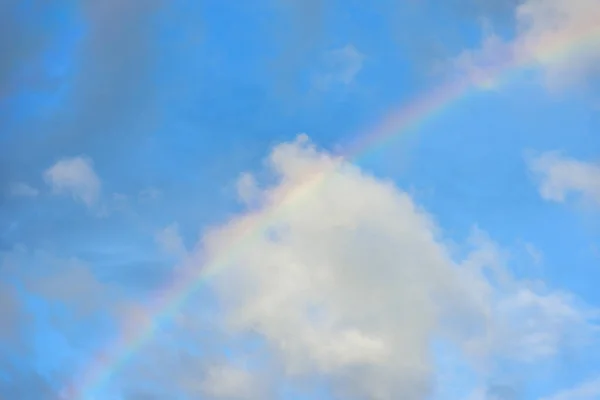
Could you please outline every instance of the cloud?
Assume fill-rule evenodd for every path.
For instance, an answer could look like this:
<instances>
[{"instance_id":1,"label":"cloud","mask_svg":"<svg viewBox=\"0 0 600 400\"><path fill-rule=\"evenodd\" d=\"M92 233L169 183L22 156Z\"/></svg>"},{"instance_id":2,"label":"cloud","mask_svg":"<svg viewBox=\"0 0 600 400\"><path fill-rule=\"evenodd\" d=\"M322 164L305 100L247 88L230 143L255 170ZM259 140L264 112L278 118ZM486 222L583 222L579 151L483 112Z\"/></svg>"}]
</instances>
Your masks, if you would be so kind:
<instances>
[{"instance_id":1,"label":"cloud","mask_svg":"<svg viewBox=\"0 0 600 400\"><path fill-rule=\"evenodd\" d=\"M155 201L161 198L162 194L162 193L159 189L152 187L142 190L138 195L138 197L139 201L144 202L148 202Z\"/></svg>"},{"instance_id":2,"label":"cloud","mask_svg":"<svg viewBox=\"0 0 600 400\"><path fill-rule=\"evenodd\" d=\"M21 197L35 197L39 194L39 190L28 185L28 184L21 182L17 182L19 183L14 183L10 186L9 191L12 196Z\"/></svg>"},{"instance_id":3,"label":"cloud","mask_svg":"<svg viewBox=\"0 0 600 400\"><path fill-rule=\"evenodd\" d=\"M313 78L313 85L320 90L326 90L335 85L347 86L353 83L357 75L362 69L365 58L366 57L351 44L347 44L346 46L336 49L328 51L324 57L322 70Z\"/></svg>"},{"instance_id":4,"label":"cloud","mask_svg":"<svg viewBox=\"0 0 600 400\"><path fill-rule=\"evenodd\" d=\"M544 254L541 250L531 243L525 243L524 246L525 250L527 253L531 258L535 266L538 266L543 263L544 258Z\"/></svg>"},{"instance_id":5,"label":"cloud","mask_svg":"<svg viewBox=\"0 0 600 400\"><path fill-rule=\"evenodd\" d=\"M67 306L81 316L89 314L101 308L108 310L107 287L98 280L92 272L90 266L76 259L68 260L62 260L47 256L42 257L49 271L41 272L26 278L24 283L29 291L40 296L50 303L59 303Z\"/></svg>"},{"instance_id":6,"label":"cloud","mask_svg":"<svg viewBox=\"0 0 600 400\"><path fill-rule=\"evenodd\" d=\"M240 199L244 204L248 205L252 205L257 201L260 194L256 181L253 175L248 173L242 173L236 183L237 192Z\"/></svg>"},{"instance_id":7,"label":"cloud","mask_svg":"<svg viewBox=\"0 0 600 400\"><path fill-rule=\"evenodd\" d=\"M23 311L21 303L17 297L16 289L5 283L0 283L0 337L3 341L10 340L11 342L18 338L19 329L23 326L25 320L28 320Z\"/></svg>"},{"instance_id":8,"label":"cloud","mask_svg":"<svg viewBox=\"0 0 600 400\"><path fill-rule=\"evenodd\" d=\"M100 180L94 170L92 161L88 157L78 156L80 157L65 158L57 162L51 167L45 171L43 175L45 180L51 187L55 193L67 193L72 195L76 199L83 202L89 207L93 206L98 200L100 194L101 184Z\"/></svg>"},{"instance_id":9,"label":"cloud","mask_svg":"<svg viewBox=\"0 0 600 400\"><path fill-rule=\"evenodd\" d=\"M319 376L327 378L342 397L359 399L424 398L431 393L435 384L435 374L430 345L434 337L451 340L462 349L465 356L480 365L499 357L518 363L538 362L554 356L566 345L582 344L592 329L589 317L568 295L548 290L540 291L513 279L503 265L500 251L482 234L477 232L472 241L473 251L463 260L452 259L432 218L392 183L376 179L356 167L316 149L304 134L295 141L277 146L268 158L269 169L278 182L260 192L261 206L210 231L203 239L205 258L212 259L227 254L228 262L212 280L224 307L226 325L231 332L243 335L252 332L261 336L276 356L287 376ZM252 232L250 241L239 244L230 242L248 230Z\"/></svg>"},{"instance_id":10,"label":"cloud","mask_svg":"<svg viewBox=\"0 0 600 400\"><path fill-rule=\"evenodd\" d=\"M353 399L425 398L435 392L438 377L432 341L443 340L459 349L459 358L484 377L482 387L494 380L496 361L530 365L552 359L563 352L585 346L593 337L594 323L589 311L571 295L514 279L506 269L504 252L477 228L465 245L466 257L453 258L437 224L407 193L314 146L305 134L295 140L276 146L267 158L268 175L266 183L243 173L239 196L249 201L247 211L209 229L185 259L179 271L195 274L211 266L202 261L218 258L220 270L205 280L207 291L189 298L172 320L155 330L151 340L110 384L109 390L133 395L166 397L180 394L217 400L247 400L277 398L281 384L306 389L315 381L328 383L339 397ZM97 316L109 316L121 321L116 335L131 331L154 314L153 300L164 291L153 292L141 302L124 294L123 282L103 282L91 265L76 259L60 259L42 252L15 251L2 259L1 278L55 310L53 325L74 347L83 346L94 338L80 339L82 326L95 332ZM16 290L2 290L0 326L17 325L12 342L28 338L19 331L29 324ZM175 223L158 232L155 239L165 250L181 253L186 251ZM211 307L205 296L214 295L219 298L218 311L206 311ZM96 351L85 360L98 360ZM507 390L489 389L499 396Z\"/></svg>"},{"instance_id":11,"label":"cloud","mask_svg":"<svg viewBox=\"0 0 600 400\"><path fill-rule=\"evenodd\" d=\"M581 384L579 386L569 389L548 397L545 397L541 400L594 400L600 397L600 377L597 377Z\"/></svg>"},{"instance_id":12,"label":"cloud","mask_svg":"<svg viewBox=\"0 0 600 400\"><path fill-rule=\"evenodd\" d=\"M264 399L264 395L251 373L243 369L227 365L216 365L208 368L201 383L201 390L205 397L209 399L222 400L253 400Z\"/></svg>"},{"instance_id":13,"label":"cloud","mask_svg":"<svg viewBox=\"0 0 600 400\"><path fill-rule=\"evenodd\" d=\"M544 200L562 203L566 201L571 195L579 195L585 200L596 205L600 205L600 166L592 163L580 161L575 159L564 156L557 152L547 152L530 158L528 161L530 169L537 181L540 194Z\"/></svg>"},{"instance_id":14,"label":"cloud","mask_svg":"<svg viewBox=\"0 0 600 400\"><path fill-rule=\"evenodd\" d=\"M485 89L494 89L496 86L496 68L504 63L512 57L512 49L503 39L492 33L486 35L480 48L475 50L464 50L456 57L451 60L451 70L454 70L467 77L469 81Z\"/></svg>"},{"instance_id":15,"label":"cloud","mask_svg":"<svg viewBox=\"0 0 600 400\"><path fill-rule=\"evenodd\" d=\"M503 40L496 36L489 30L484 31L484 39L480 49L463 51L453 62L456 69L475 78L495 75L494 70L506 64L524 64L538 67L543 73L546 86L552 90L561 90L574 85L579 85L600 74L600 47L593 38L596 36L597 22L600 18L600 2L596 0L525 0L516 5L514 12L516 31L514 38L510 40Z\"/></svg>"},{"instance_id":16,"label":"cloud","mask_svg":"<svg viewBox=\"0 0 600 400\"><path fill-rule=\"evenodd\" d=\"M181 236L179 232L179 228L178 224L174 223L161 230L155 234L155 239L157 243L161 246L162 250L170 254L177 256L182 256L187 252Z\"/></svg>"},{"instance_id":17,"label":"cloud","mask_svg":"<svg viewBox=\"0 0 600 400\"><path fill-rule=\"evenodd\" d=\"M16 248L8 252L0 252L0 334L0 368L3 372L3 378L0 382L0 398L45 399L59 399L58 390L73 367L71 355L89 345L98 335L95 317L101 316L116 315L123 298L114 285L102 283L92 272L91 266L76 259L64 259L42 251L32 251L25 248ZM42 375L37 369L38 364L23 363L22 360L48 360L48 352L52 352L54 357L54 368L44 370ZM36 305L44 304L42 314L35 312ZM44 343L46 347L39 347L38 343ZM85 334L83 340L81 336L82 329Z\"/></svg>"}]
</instances>

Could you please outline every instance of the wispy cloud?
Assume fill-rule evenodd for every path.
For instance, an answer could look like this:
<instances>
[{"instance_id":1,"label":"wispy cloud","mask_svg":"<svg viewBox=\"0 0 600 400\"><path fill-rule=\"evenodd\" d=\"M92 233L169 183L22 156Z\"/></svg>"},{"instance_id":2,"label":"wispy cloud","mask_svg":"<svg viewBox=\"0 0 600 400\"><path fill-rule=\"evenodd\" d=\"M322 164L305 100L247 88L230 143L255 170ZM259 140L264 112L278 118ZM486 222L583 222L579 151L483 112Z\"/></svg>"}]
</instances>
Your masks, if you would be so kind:
<instances>
[{"instance_id":1,"label":"wispy cloud","mask_svg":"<svg viewBox=\"0 0 600 400\"><path fill-rule=\"evenodd\" d=\"M353 44L348 44L343 47L325 52L323 59L323 65L313 79L313 85L319 90L327 90L336 85L348 86L353 83L363 66L365 55L358 51Z\"/></svg>"},{"instance_id":2,"label":"wispy cloud","mask_svg":"<svg viewBox=\"0 0 600 400\"><path fill-rule=\"evenodd\" d=\"M159 231L155 235L155 239L164 251L170 254L177 256L182 256L186 253L186 249L181 236L179 232L179 228L178 224L174 223L170 225Z\"/></svg>"},{"instance_id":3,"label":"wispy cloud","mask_svg":"<svg viewBox=\"0 0 600 400\"><path fill-rule=\"evenodd\" d=\"M530 158L528 161L531 170L537 180L540 194L545 200L564 203L571 195L577 195L595 205L600 205L600 166L593 163L577 160L573 158L567 157L558 152L547 152Z\"/></svg>"},{"instance_id":4,"label":"wispy cloud","mask_svg":"<svg viewBox=\"0 0 600 400\"><path fill-rule=\"evenodd\" d=\"M484 30L481 47L473 50L465 50L453 60L455 68L477 80L489 81L493 76L493 71L502 65L515 63L536 66L542 71L545 85L551 90L560 90L576 85L580 85L599 75L600 47L595 44L597 22L600 18L600 8L597 0L526 0L516 4L513 13L516 25L514 38L502 39L489 28Z\"/></svg>"},{"instance_id":5,"label":"wispy cloud","mask_svg":"<svg viewBox=\"0 0 600 400\"><path fill-rule=\"evenodd\" d=\"M545 397L541 400L592 400L596 399L600 397L600 377L598 377L582 383L578 386L568 389L554 395L547 397Z\"/></svg>"},{"instance_id":6,"label":"wispy cloud","mask_svg":"<svg viewBox=\"0 0 600 400\"><path fill-rule=\"evenodd\" d=\"M27 184L22 182L17 182L19 183L14 183L10 185L9 189L9 193L13 196L22 197L35 197L39 194L39 190Z\"/></svg>"},{"instance_id":7,"label":"wispy cloud","mask_svg":"<svg viewBox=\"0 0 600 400\"><path fill-rule=\"evenodd\" d=\"M45 171L43 175L45 180L55 193L60 194L69 194L77 200L81 201L89 207L91 207L96 204L99 198L101 189L101 181L94 170L92 160L83 156L78 157L65 158L57 162Z\"/></svg>"}]
</instances>

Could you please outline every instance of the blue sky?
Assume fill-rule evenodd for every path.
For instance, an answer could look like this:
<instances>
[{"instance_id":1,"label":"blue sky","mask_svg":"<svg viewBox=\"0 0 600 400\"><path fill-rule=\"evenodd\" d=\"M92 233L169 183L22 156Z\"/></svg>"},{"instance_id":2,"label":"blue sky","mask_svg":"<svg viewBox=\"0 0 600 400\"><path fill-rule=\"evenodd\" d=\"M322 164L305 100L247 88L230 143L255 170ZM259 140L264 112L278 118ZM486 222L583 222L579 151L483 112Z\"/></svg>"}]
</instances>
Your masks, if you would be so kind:
<instances>
[{"instance_id":1,"label":"blue sky","mask_svg":"<svg viewBox=\"0 0 600 400\"><path fill-rule=\"evenodd\" d=\"M243 2L203 0L39 1L7 0L0 8L0 398L92 400L191 399L230 400L283 399L587 400L600 398L600 372L598 268L600 256L600 85L600 41L580 45L580 36L593 37L600 18L599 0L435 0L389 1L262 0ZM344 161L339 150L370 136L385 118L454 79L472 81L471 90L406 130L389 129L387 141ZM172 314L157 316L156 299L171 291L176 277L201 274L214 269ZM160 326L140 347L123 351L124 363L98 362L111 345L139 329L139 318L150 318ZM492 74L498 63L521 64L503 80ZM553 43L570 43L568 56L547 57ZM302 186L314 174L326 177L310 187ZM239 245L237 237L248 223L252 228ZM84 381L95 370L109 378Z\"/></svg>"}]
</instances>

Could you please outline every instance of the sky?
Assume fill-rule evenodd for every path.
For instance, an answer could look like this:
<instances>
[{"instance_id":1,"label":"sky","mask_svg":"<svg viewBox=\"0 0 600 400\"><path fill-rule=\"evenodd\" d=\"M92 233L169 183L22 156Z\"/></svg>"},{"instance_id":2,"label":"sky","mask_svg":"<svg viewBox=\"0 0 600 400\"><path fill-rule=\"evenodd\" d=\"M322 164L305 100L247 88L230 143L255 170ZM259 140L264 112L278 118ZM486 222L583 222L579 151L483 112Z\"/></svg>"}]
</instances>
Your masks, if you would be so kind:
<instances>
[{"instance_id":1,"label":"sky","mask_svg":"<svg viewBox=\"0 0 600 400\"><path fill-rule=\"evenodd\" d=\"M600 398L600 118L600 0L343 0L200 0L1 0L0 9L0 399L45 400L339 400L590 400Z\"/></svg>"}]
</instances>

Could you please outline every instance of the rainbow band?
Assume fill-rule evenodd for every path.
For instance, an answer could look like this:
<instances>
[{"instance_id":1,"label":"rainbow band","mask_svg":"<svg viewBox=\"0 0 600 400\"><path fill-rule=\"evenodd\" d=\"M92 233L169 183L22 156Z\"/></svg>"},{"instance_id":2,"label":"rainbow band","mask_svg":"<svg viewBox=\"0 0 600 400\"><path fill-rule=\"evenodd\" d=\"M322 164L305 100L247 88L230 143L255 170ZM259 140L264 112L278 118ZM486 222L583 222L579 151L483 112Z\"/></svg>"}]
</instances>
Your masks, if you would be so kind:
<instances>
[{"instance_id":1,"label":"rainbow band","mask_svg":"<svg viewBox=\"0 0 600 400\"><path fill-rule=\"evenodd\" d=\"M92 392L101 386L117 370L155 335L157 328L157 320L174 315L176 311L199 287L208 278L226 266L232 258L231 254L245 246L253 233L263 228L281 212L295 202L299 201L325 179L331 171L320 171L307 177L303 181L286 192L284 196L266 212L261 213L259 218L253 219L231 239L228 254L209 261L194 274L183 274L163 290L154 312L141 315L132 329L124 329L124 333L110 349L102 353L78 380L77 385L65 390L64 398L71 400L87 400L92 398ZM345 160L353 160L370 150L383 145L390 139L428 120L438 112L448 107L478 87L473 79L463 79L441 87L418 98L407 106L403 106L393 111L369 134L364 136L340 156ZM559 61L577 53L599 45L600 26L591 30L585 29L570 37L545 43L538 48L534 57L513 57L502 64L486 70L486 75L498 81L510 78L510 72L526 70L551 61Z\"/></svg>"}]
</instances>

